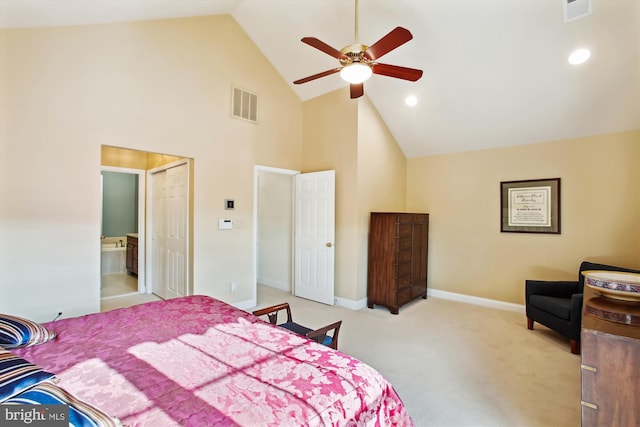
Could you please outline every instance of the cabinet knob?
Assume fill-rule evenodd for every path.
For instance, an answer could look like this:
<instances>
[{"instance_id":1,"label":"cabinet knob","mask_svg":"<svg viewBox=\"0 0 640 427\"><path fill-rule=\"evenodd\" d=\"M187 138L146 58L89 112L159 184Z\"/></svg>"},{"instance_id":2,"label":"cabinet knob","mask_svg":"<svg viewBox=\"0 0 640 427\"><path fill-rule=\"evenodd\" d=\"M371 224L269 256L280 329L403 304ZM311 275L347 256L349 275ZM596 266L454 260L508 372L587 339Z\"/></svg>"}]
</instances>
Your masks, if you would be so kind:
<instances>
[{"instance_id":1,"label":"cabinet knob","mask_svg":"<svg viewBox=\"0 0 640 427\"><path fill-rule=\"evenodd\" d=\"M329 243L326 243L326 247L330 247L328 248L332 247L332 243L331 242L327 242Z\"/></svg>"}]
</instances>

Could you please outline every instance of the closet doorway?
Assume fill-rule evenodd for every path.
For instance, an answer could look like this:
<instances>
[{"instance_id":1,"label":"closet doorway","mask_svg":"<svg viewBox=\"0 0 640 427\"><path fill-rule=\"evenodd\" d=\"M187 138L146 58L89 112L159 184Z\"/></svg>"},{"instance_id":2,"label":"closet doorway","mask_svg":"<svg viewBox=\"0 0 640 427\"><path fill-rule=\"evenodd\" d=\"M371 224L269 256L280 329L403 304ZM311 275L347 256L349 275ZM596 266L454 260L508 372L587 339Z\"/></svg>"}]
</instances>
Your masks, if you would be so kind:
<instances>
[{"instance_id":1,"label":"closet doorway","mask_svg":"<svg viewBox=\"0 0 640 427\"><path fill-rule=\"evenodd\" d=\"M254 166L254 227L256 284L253 295L253 304L257 306L257 286L262 285L288 292L292 292L293 277L293 215L294 177L299 171L261 166Z\"/></svg>"},{"instance_id":2,"label":"closet doorway","mask_svg":"<svg viewBox=\"0 0 640 427\"><path fill-rule=\"evenodd\" d=\"M335 219L335 170L323 171L302 174L298 171L260 166L254 166L254 207L255 251L254 256L256 277L253 301L254 306L258 305L257 296L257 285L268 286L292 293L298 296L331 305L335 303L334 295Z\"/></svg>"}]
</instances>

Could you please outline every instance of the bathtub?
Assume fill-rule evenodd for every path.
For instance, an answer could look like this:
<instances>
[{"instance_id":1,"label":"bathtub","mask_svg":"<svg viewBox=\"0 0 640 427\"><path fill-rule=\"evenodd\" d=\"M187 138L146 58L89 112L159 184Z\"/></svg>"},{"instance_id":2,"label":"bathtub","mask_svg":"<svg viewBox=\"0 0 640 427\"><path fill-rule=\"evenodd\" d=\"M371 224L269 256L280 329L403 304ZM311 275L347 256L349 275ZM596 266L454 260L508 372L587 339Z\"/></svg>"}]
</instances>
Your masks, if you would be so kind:
<instances>
[{"instance_id":1,"label":"bathtub","mask_svg":"<svg viewBox=\"0 0 640 427\"><path fill-rule=\"evenodd\" d=\"M126 272L126 237L106 237L101 240L101 274L105 274L122 273Z\"/></svg>"}]
</instances>

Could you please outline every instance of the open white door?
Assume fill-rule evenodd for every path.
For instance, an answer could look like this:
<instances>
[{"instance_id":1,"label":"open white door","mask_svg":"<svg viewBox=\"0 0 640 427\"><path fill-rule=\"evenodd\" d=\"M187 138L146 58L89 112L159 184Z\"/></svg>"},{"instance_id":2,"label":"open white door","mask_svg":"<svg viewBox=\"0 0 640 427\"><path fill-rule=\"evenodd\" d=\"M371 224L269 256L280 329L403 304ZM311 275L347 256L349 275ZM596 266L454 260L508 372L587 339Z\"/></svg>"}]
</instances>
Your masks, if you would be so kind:
<instances>
[{"instance_id":1,"label":"open white door","mask_svg":"<svg viewBox=\"0 0 640 427\"><path fill-rule=\"evenodd\" d=\"M167 228L166 239L166 266L167 270L165 280L166 288L164 298L175 298L187 295L186 283L187 279L186 255L187 251L187 224L188 202L188 164L183 164L166 170L166 224Z\"/></svg>"},{"instance_id":2,"label":"open white door","mask_svg":"<svg viewBox=\"0 0 640 427\"><path fill-rule=\"evenodd\" d=\"M166 189L165 185L166 177L166 172L165 170L152 174L151 185L151 198L152 200L150 212L152 217L151 228L151 273L151 278L150 282L153 293L164 299L166 295L166 225L165 221L166 201Z\"/></svg>"},{"instance_id":3,"label":"open white door","mask_svg":"<svg viewBox=\"0 0 640 427\"><path fill-rule=\"evenodd\" d=\"M295 225L294 248L294 295L330 305L334 305L334 260L335 222L335 170L318 172L295 175Z\"/></svg>"},{"instance_id":4,"label":"open white door","mask_svg":"<svg viewBox=\"0 0 640 427\"><path fill-rule=\"evenodd\" d=\"M151 256L152 274L150 282L152 291L163 299L173 298L188 295L188 225L189 166L187 162L173 166L169 166L164 169L151 173L151 205L150 209L151 219Z\"/></svg>"}]
</instances>

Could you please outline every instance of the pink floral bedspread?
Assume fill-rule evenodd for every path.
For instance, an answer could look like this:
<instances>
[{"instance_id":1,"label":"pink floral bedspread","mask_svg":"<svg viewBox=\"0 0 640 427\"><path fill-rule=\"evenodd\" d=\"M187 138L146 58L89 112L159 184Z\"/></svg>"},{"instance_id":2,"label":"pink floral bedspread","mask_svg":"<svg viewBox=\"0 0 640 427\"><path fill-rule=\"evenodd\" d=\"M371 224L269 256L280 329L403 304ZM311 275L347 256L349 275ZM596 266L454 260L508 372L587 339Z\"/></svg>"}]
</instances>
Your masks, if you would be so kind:
<instances>
[{"instance_id":1,"label":"pink floral bedspread","mask_svg":"<svg viewBox=\"0 0 640 427\"><path fill-rule=\"evenodd\" d=\"M51 322L45 325L59 334L55 341L14 351L23 357L56 374L61 380L59 385L131 426L307 426L412 426L413 422L392 386L375 370L358 360L272 325L230 305L206 296L191 296Z\"/></svg>"}]
</instances>

